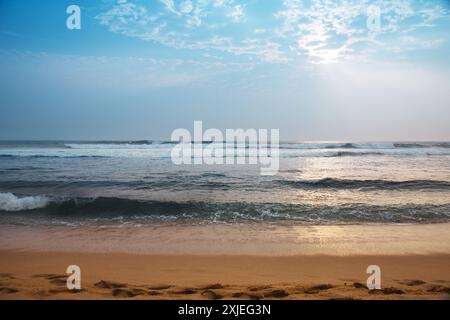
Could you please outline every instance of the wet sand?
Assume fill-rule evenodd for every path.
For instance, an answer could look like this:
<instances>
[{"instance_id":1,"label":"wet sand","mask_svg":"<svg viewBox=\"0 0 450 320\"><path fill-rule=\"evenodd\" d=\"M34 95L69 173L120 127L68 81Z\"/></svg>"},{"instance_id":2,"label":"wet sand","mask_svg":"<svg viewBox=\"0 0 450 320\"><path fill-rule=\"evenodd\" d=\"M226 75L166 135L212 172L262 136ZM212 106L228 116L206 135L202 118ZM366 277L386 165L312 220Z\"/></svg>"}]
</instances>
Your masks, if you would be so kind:
<instances>
[{"instance_id":1,"label":"wet sand","mask_svg":"<svg viewBox=\"0 0 450 320\"><path fill-rule=\"evenodd\" d=\"M35 228L29 230L25 227L0 227L0 299L448 299L450 292L450 275L449 224L432 225L287 227L274 226L177 226L104 228L69 227ZM69 291L66 287L66 268L70 265L80 265L82 276L81 291ZM380 265L382 289L369 291L366 286L366 268L370 265Z\"/></svg>"}]
</instances>

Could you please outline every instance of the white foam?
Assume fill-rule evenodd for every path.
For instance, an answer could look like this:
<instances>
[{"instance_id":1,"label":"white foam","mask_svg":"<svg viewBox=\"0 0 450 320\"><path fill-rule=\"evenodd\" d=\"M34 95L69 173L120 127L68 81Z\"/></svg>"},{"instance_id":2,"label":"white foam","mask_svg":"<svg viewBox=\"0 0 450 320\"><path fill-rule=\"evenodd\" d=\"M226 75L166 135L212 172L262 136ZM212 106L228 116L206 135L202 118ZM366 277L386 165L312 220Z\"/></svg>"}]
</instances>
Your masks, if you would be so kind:
<instances>
[{"instance_id":1,"label":"white foam","mask_svg":"<svg viewBox=\"0 0 450 320\"><path fill-rule=\"evenodd\" d=\"M49 203L49 199L45 197L41 196L34 196L22 197L20 198L11 193L0 193L0 210L5 211L14 211L31 210L45 207Z\"/></svg>"}]
</instances>

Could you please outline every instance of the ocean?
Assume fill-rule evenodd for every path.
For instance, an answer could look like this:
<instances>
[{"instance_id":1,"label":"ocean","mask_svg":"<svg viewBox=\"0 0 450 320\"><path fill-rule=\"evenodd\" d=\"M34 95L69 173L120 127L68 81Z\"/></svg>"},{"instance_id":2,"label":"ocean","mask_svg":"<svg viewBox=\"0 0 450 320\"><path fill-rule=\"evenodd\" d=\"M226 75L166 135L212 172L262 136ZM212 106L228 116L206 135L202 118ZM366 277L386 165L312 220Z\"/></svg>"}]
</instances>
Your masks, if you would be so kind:
<instances>
[{"instance_id":1,"label":"ocean","mask_svg":"<svg viewBox=\"0 0 450 320\"><path fill-rule=\"evenodd\" d=\"M230 224L239 223L257 223L321 225L387 223L437 223L450 221L450 142L393 142L371 143L333 142L312 142L280 143L280 172L272 176L261 176L259 165L174 165L170 159L173 142L157 141L0 141L0 225L51 225L140 226L153 223ZM246 146L238 146L245 153Z\"/></svg>"}]
</instances>

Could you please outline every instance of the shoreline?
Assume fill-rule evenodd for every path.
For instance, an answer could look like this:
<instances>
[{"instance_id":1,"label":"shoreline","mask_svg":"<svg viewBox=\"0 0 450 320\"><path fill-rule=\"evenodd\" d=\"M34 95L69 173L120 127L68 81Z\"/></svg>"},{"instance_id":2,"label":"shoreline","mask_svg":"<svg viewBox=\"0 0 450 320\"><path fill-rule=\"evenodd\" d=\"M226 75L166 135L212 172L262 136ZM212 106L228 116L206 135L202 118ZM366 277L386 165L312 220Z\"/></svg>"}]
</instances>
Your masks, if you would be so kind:
<instances>
[{"instance_id":1,"label":"shoreline","mask_svg":"<svg viewBox=\"0 0 450 320\"><path fill-rule=\"evenodd\" d=\"M279 226L269 225L153 225L137 227L84 227L0 226L0 299L450 299L450 223L428 225ZM69 265L79 265L82 276L82 290L74 293L66 288L66 270ZM381 269L381 290L368 290L366 286L368 265L378 265Z\"/></svg>"},{"instance_id":2,"label":"shoreline","mask_svg":"<svg viewBox=\"0 0 450 320\"><path fill-rule=\"evenodd\" d=\"M22 226L0 225L0 250L19 250L49 252L124 253L150 255L249 255L264 256L327 255L343 256L350 255L391 255L414 254L450 254L450 223L438 224L376 224L354 225L286 225L260 224L236 224L232 225L216 224L199 225L185 224L157 224L139 225L79 226L74 227L62 226Z\"/></svg>"}]
</instances>

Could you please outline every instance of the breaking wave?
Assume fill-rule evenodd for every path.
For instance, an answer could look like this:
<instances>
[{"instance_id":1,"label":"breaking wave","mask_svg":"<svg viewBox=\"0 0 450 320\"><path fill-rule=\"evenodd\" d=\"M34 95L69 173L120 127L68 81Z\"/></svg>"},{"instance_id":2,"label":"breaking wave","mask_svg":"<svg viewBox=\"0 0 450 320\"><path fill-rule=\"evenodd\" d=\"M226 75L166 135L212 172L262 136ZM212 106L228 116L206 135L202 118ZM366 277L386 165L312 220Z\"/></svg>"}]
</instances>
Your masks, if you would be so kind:
<instances>
[{"instance_id":1,"label":"breaking wave","mask_svg":"<svg viewBox=\"0 0 450 320\"><path fill-rule=\"evenodd\" d=\"M6 211L11 212L31 210L42 208L46 207L50 202L49 198L42 196L33 196L19 197L11 193L0 193L0 211Z\"/></svg>"},{"instance_id":2,"label":"breaking wave","mask_svg":"<svg viewBox=\"0 0 450 320\"><path fill-rule=\"evenodd\" d=\"M323 224L372 223L386 222L391 223L428 223L449 221L450 215L450 204L436 205L417 205L409 204L394 206L381 206L357 203L335 206L271 203L233 202L184 202L140 200L120 198L108 198L104 197L94 198L50 199L44 197L27 197L19 198L11 194L2 194L1 211L22 211L22 215L17 216L17 212L8 218L20 218L15 221L24 221L38 216L37 223L64 223L111 221L119 219L130 220L170 221L185 220L189 222L221 222L225 223L244 222L272 222L295 221L301 223ZM1 214L0 218L5 220L5 214Z\"/></svg>"}]
</instances>

